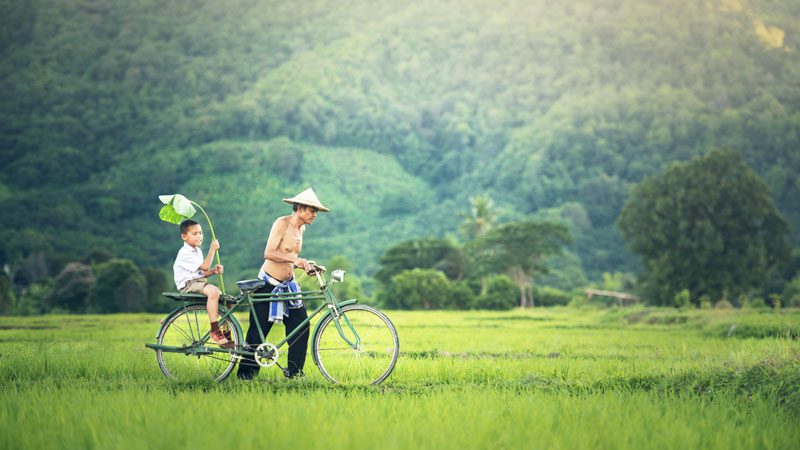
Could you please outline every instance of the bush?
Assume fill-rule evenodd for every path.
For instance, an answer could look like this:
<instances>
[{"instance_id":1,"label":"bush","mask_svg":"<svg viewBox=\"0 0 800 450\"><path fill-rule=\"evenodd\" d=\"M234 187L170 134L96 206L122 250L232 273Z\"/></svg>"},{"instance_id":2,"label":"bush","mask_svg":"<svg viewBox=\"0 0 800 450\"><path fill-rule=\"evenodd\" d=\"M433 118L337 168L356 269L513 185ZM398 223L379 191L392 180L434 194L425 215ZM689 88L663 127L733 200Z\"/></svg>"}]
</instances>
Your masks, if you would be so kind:
<instances>
[{"instance_id":1,"label":"bush","mask_svg":"<svg viewBox=\"0 0 800 450\"><path fill-rule=\"evenodd\" d=\"M475 295L467 282L458 282L454 283L451 283L451 286L448 304L447 306L453 309L459 309L463 310L472 308L476 301Z\"/></svg>"},{"instance_id":2,"label":"bush","mask_svg":"<svg viewBox=\"0 0 800 450\"><path fill-rule=\"evenodd\" d=\"M691 305L691 295L689 289L683 289L674 296L673 300L675 308L683 308L687 307Z\"/></svg>"},{"instance_id":3,"label":"bush","mask_svg":"<svg viewBox=\"0 0 800 450\"><path fill-rule=\"evenodd\" d=\"M103 313L122 312L139 312L144 311L146 302L146 280L138 268L132 261L125 259L112 259L95 267L96 281L89 294L89 305L93 312Z\"/></svg>"},{"instance_id":4,"label":"bush","mask_svg":"<svg viewBox=\"0 0 800 450\"><path fill-rule=\"evenodd\" d=\"M786 306L791 307L800 307L800 276L797 276L785 285L782 295Z\"/></svg>"},{"instance_id":5,"label":"bush","mask_svg":"<svg viewBox=\"0 0 800 450\"><path fill-rule=\"evenodd\" d=\"M512 280L507 275L498 275L487 278L487 293L476 298L474 304L474 309L506 310L511 309L516 306L519 299L519 290Z\"/></svg>"},{"instance_id":6,"label":"bush","mask_svg":"<svg viewBox=\"0 0 800 450\"><path fill-rule=\"evenodd\" d=\"M451 284L443 272L432 269L418 269L405 270L392 277L388 287L381 293L381 304L389 308L406 309L441 309L447 306L452 299L451 293L452 289Z\"/></svg>"},{"instance_id":7,"label":"bush","mask_svg":"<svg viewBox=\"0 0 800 450\"><path fill-rule=\"evenodd\" d=\"M68 311L75 312L82 312L87 306L87 298L95 280L91 267L79 262L71 262L66 265L55 279L53 289L46 299L46 303L49 308L57 308Z\"/></svg>"},{"instance_id":8,"label":"bush","mask_svg":"<svg viewBox=\"0 0 800 450\"><path fill-rule=\"evenodd\" d=\"M145 297L143 300L143 309L148 312L167 312L173 306L172 302L168 302L162 297L161 293L175 288L162 270L154 268L145 268L141 271L145 279Z\"/></svg>"},{"instance_id":9,"label":"bush","mask_svg":"<svg viewBox=\"0 0 800 450\"><path fill-rule=\"evenodd\" d=\"M10 312L15 302L15 300L9 277L4 273L0 273L0 314L6 314Z\"/></svg>"},{"instance_id":10,"label":"bush","mask_svg":"<svg viewBox=\"0 0 800 450\"><path fill-rule=\"evenodd\" d=\"M548 306L567 305L572 298L571 294L556 288L545 286L540 286L535 289L534 302L535 306Z\"/></svg>"},{"instance_id":11,"label":"bush","mask_svg":"<svg viewBox=\"0 0 800 450\"><path fill-rule=\"evenodd\" d=\"M47 312L45 299L49 296L52 289L51 281L40 282L34 283L23 289L17 302L12 309L12 314L19 315L27 315L42 314Z\"/></svg>"},{"instance_id":12,"label":"bush","mask_svg":"<svg viewBox=\"0 0 800 450\"><path fill-rule=\"evenodd\" d=\"M717 301L714 306L715 309L732 309L733 305L726 299L722 299L722 300Z\"/></svg>"}]
</instances>

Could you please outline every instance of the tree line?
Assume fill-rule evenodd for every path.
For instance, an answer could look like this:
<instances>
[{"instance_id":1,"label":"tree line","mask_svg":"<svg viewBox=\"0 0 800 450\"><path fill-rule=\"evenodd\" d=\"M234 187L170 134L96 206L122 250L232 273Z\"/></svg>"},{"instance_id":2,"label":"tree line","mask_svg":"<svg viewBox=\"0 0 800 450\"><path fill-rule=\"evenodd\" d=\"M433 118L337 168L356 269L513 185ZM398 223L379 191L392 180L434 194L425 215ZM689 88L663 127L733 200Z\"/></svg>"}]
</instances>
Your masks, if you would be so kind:
<instances>
[{"instance_id":1,"label":"tree line","mask_svg":"<svg viewBox=\"0 0 800 450\"><path fill-rule=\"evenodd\" d=\"M776 207L768 186L742 159L738 151L716 150L704 156L671 165L662 173L648 178L635 186L617 222L632 250L644 260L644 271L626 286L644 297L647 303L665 306L699 306L714 303L745 307L757 301L777 307L783 304L800 307L800 257L792 255L786 237L788 226ZM498 223L499 212L489 196L472 197L470 211L460 226L463 244L452 238L418 238L401 242L389 248L380 259L380 268L375 273L375 301L385 307L399 309L503 309L541 305L566 304L580 296L580 291L567 292L536 283L549 269L546 261L561 254L573 239L566 225L544 220L527 220ZM50 311L85 312L155 311L164 309L164 301L159 299L160 290L167 289L167 279L160 270L139 268L129 260L112 258L108 253L95 251L79 262L69 262L53 280L31 285L21 293L21 301L14 301L15 296L8 277L0 277L0 307L3 312L22 314ZM351 275L338 292L343 297L363 297L364 278ZM329 265L351 270L351 263L342 256L330 259ZM621 288L622 276L605 275L606 286Z\"/></svg>"}]
</instances>

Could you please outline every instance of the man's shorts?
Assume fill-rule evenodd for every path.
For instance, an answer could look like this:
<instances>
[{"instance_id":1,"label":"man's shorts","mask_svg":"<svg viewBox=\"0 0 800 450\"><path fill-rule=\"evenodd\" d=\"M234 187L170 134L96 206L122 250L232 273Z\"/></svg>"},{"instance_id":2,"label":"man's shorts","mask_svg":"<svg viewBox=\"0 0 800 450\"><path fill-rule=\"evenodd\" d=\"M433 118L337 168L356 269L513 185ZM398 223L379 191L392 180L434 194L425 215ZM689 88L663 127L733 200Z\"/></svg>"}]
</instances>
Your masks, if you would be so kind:
<instances>
[{"instance_id":1,"label":"man's shorts","mask_svg":"<svg viewBox=\"0 0 800 450\"><path fill-rule=\"evenodd\" d=\"M199 278L188 281L186 285L180 292L185 293L194 293L206 295L203 290L208 283L207 278Z\"/></svg>"}]
</instances>

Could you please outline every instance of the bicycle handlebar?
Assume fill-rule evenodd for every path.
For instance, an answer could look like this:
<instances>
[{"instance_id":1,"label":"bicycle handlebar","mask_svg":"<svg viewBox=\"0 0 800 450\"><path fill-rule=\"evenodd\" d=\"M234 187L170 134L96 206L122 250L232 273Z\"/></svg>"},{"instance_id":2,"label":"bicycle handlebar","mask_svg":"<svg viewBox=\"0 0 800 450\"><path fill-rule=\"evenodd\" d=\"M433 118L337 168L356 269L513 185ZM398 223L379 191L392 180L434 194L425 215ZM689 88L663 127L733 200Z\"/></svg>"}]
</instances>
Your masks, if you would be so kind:
<instances>
[{"instance_id":1,"label":"bicycle handlebar","mask_svg":"<svg viewBox=\"0 0 800 450\"><path fill-rule=\"evenodd\" d=\"M325 281L321 274L325 272L326 270L325 266L318 265L313 261L307 261L313 266L313 270L307 274L312 275L317 277L318 282L321 287L325 285Z\"/></svg>"}]
</instances>

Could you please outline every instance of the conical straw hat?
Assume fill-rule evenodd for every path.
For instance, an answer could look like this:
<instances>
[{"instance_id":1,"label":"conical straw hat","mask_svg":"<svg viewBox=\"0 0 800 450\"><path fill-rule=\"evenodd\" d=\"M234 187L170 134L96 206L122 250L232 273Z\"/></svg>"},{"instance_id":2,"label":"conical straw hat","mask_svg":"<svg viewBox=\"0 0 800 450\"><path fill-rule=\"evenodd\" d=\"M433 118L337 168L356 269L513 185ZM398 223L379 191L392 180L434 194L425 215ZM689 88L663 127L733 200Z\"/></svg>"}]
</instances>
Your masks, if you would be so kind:
<instances>
[{"instance_id":1,"label":"conical straw hat","mask_svg":"<svg viewBox=\"0 0 800 450\"><path fill-rule=\"evenodd\" d=\"M290 204L295 204L295 203L314 207L323 212L327 212L330 210L328 208L322 205L312 188L309 188L292 198L282 200Z\"/></svg>"}]
</instances>

